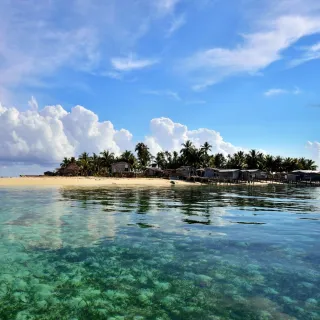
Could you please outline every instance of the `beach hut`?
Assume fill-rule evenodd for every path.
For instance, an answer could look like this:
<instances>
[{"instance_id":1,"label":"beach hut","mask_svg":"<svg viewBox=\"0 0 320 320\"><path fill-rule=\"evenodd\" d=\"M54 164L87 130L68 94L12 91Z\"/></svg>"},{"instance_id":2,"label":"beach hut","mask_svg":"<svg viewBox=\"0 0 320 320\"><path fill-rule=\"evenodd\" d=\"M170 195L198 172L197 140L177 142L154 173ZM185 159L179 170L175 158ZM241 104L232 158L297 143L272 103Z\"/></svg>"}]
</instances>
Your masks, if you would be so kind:
<instances>
[{"instance_id":1,"label":"beach hut","mask_svg":"<svg viewBox=\"0 0 320 320\"><path fill-rule=\"evenodd\" d=\"M204 169L204 177L210 179L219 177L218 176L218 170L219 169L213 168L208 167Z\"/></svg>"},{"instance_id":2,"label":"beach hut","mask_svg":"<svg viewBox=\"0 0 320 320\"><path fill-rule=\"evenodd\" d=\"M62 168L58 169L57 174L63 176L78 176L80 172L80 167L75 163L70 163L64 168Z\"/></svg>"},{"instance_id":3,"label":"beach hut","mask_svg":"<svg viewBox=\"0 0 320 320\"><path fill-rule=\"evenodd\" d=\"M308 170L297 170L293 171L289 174L287 176L288 181L320 181L320 171Z\"/></svg>"},{"instance_id":4,"label":"beach hut","mask_svg":"<svg viewBox=\"0 0 320 320\"><path fill-rule=\"evenodd\" d=\"M196 175L196 169L194 167L188 166L182 166L176 170L177 176L184 178L189 178Z\"/></svg>"},{"instance_id":5,"label":"beach hut","mask_svg":"<svg viewBox=\"0 0 320 320\"><path fill-rule=\"evenodd\" d=\"M267 174L263 171L259 169L243 169L245 170L241 170L241 175L240 173L241 179L242 180L248 181L253 180L258 180L265 179L267 178Z\"/></svg>"},{"instance_id":6,"label":"beach hut","mask_svg":"<svg viewBox=\"0 0 320 320\"><path fill-rule=\"evenodd\" d=\"M145 176L152 177L162 177L164 173L163 170L159 169L160 168L151 167L149 168L147 168L144 173L145 173Z\"/></svg>"},{"instance_id":7,"label":"beach hut","mask_svg":"<svg viewBox=\"0 0 320 320\"><path fill-rule=\"evenodd\" d=\"M239 180L240 174L240 169L218 169L217 171L218 177L219 179L224 180Z\"/></svg>"},{"instance_id":8,"label":"beach hut","mask_svg":"<svg viewBox=\"0 0 320 320\"><path fill-rule=\"evenodd\" d=\"M131 167L129 163L124 161L119 161L121 162L116 162L111 165L112 173L116 174L117 173L122 173L131 172Z\"/></svg>"}]
</instances>

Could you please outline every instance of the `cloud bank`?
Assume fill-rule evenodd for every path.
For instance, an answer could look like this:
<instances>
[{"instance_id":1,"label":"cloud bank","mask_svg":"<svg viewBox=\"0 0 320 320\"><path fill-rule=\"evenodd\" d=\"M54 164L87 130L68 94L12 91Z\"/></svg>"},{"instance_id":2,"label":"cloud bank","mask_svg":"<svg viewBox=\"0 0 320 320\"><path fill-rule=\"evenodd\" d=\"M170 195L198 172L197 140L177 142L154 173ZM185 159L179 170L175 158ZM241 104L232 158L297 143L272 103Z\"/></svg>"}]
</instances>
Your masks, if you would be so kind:
<instances>
[{"instance_id":1,"label":"cloud bank","mask_svg":"<svg viewBox=\"0 0 320 320\"><path fill-rule=\"evenodd\" d=\"M98 115L82 106L75 106L69 112L60 105L49 106L39 109L36 101L33 97L29 103L30 109L26 111L20 111L14 107L7 107L0 105L0 174L8 172L14 172L13 167L17 170L23 168L24 172L37 173L44 169L53 168L65 157L77 156L83 152L98 153L104 150L109 150L118 155L126 149L133 150L137 142L129 131L125 129L118 129L109 121L100 121ZM207 141L212 145L212 153L233 154L238 151L245 149L224 140L220 133L212 129L202 128L191 130L185 125L175 122L168 118L153 118L150 122L150 133L145 136L144 141L149 147L153 155L160 151L179 151L186 140L191 140L197 148ZM312 153L312 158L320 166L320 142L308 142L307 146Z\"/></svg>"},{"instance_id":2,"label":"cloud bank","mask_svg":"<svg viewBox=\"0 0 320 320\"><path fill-rule=\"evenodd\" d=\"M84 151L90 152L99 152L106 149L119 154L121 150L132 148L132 134L126 129L116 130L110 121L101 122L96 114L89 110L81 106L74 106L69 113L60 105L48 106L41 110L34 109L22 112L15 108L7 108L0 105L0 161L7 164L20 163L41 164L41 165L58 163L65 157L77 156ZM35 101L31 102L34 106Z\"/></svg>"},{"instance_id":3,"label":"cloud bank","mask_svg":"<svg viewBox=\"0 0 320 320\"><path fill-rule=\"evenodd\" d=\"M94 152L98 153L106 149L118 154L127 149L134 149L135 142L131 133L125 129L116 129L110 121L100 121L98 115L82 106L74 106L69 113L60 105L47 106L40 110L36 101L33 97L29 104L31 110L21 111L13 107L8 108L0 105L0 162L4 165L9 166L17 163L21 164L52 165L59 163L65 157L77 156L85 151L90 153ZM219 152L225 154L233 153L241 149L223 140L222 136L214 130L202 128L195 130L189 130L185 125L173 122L170 118L156 118L151 120L150 125L151 134L144 139L153 154L162 150L180 150L181 146L186 140L190 140L198 147L207 140L213 147L213 152Z\"/></svg>"}]
</instances>

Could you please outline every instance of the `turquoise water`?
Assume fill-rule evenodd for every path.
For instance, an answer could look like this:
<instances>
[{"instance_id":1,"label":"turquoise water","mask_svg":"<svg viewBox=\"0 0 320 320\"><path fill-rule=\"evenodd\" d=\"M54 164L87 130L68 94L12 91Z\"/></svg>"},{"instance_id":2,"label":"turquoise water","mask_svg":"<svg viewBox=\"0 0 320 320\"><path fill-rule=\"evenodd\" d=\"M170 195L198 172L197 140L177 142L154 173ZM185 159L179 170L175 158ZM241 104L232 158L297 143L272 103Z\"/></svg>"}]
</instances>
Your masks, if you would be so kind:
<instances>
[{"instance_id":1,"label":"turquoise water","mask_svg":"<svg viewBox=\"0 0 320 320\"><path fill-rule=\"evenodd\" d=\"M0 319L50 319L58 320L95 319L124 320L209 319L213 320L232 319L292 319L313 320L320 319L320 189L292 188L280 185L267 187L245 187L146 189L32 189L22 188L0 189Z\"/></svg>"}]
</instances>

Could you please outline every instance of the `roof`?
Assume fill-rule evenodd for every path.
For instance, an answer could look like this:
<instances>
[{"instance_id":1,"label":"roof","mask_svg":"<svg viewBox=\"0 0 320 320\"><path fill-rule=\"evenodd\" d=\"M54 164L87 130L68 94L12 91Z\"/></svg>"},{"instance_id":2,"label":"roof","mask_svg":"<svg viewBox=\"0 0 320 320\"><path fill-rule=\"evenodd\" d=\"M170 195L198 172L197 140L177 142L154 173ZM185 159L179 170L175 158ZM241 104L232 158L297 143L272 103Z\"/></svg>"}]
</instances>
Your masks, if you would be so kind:
<instances>
[{"instance_id":1,"label":"roof","mask_svg":"<svg viewBox=\"0 0 320 320\"><path fill-rule=\"evenodd\" d=\"M65 169L66 170L80 170L80 167L75 163L70 163L70 165L69 163Z\"/></svg>"},{"instance_id":2,"label":"roof","mask_svg":"<svg viewBox=\"0 0 320 320\"><path fill-rule=\"evenodd\" d=\"M129 163L125 161L120 161L112 163L112 165L123 164L125 164L129 165Z\"/></svg>"},{"instance_id":3,"label":"roof","mask_svg":"<svg viewBox=\"0 0 320 320\"><path fill-rule=\"evenodd\" d=\"M154 171L163 172L163 170L158 168L151 167L147 167L149 168L146 168L146 170L150 170Z\"/></svg>"},{"instance_id":4,"label":"roof","mask_svg":"<svg viewBox=\"0 0 320 320\"><path fill-rule=\"evenodd\" d=\"M240 169L218 169L216 170L220 173L235 172L240 171Z\"/></svg>"},{"instance_id":5,"label":"roof","mask_svg":"<svg viewBox=\"0 0 320 320\"><path fill-rule=\"evenodd\" d=\"M252 173L257 172L262 170L259 169L244 169L240 171L243 172L247 172Z\"/></svg>"},{"instance_id":6,"label":"roof","mask_svg":"<svg viewBox=\"0 0 320 320\"><path fill-rule=\"evenodd\" d=\"M310 170L295 170L290 173L299 173L312 174L310 173L316 174L320 174L320 171Z\"/></svg>"}]
</instances>

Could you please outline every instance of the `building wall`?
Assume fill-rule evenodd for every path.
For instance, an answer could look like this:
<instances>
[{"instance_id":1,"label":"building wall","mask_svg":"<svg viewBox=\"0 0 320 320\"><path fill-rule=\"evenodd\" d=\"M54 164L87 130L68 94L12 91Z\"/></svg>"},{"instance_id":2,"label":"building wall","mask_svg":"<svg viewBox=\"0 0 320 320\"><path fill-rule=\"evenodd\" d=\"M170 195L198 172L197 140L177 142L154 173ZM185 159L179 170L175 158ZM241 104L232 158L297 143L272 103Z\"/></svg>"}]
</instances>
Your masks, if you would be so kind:
<instances>
[{"instance_id":1,"label":"building wall","mask_svg":"<svg viewBox=\"0 0 320 320\"><path fill-rule=\"evenodd\" d=\"M112 173L117 173L130 172L130 165L128 163L124 162L120 162L112 164Z\"/></svg>"},{"instance_id":2,"label":"building wall","mask_svg":"<svg viewBox=\"0 0 320 320\"><path fill-rule=\"evenodd\" d=\"M240 173L240 171L229 171L227 172L219 172L219 178L222 179L228 179L235 180L239 179Z\"/></svg>"}]
</instances>

